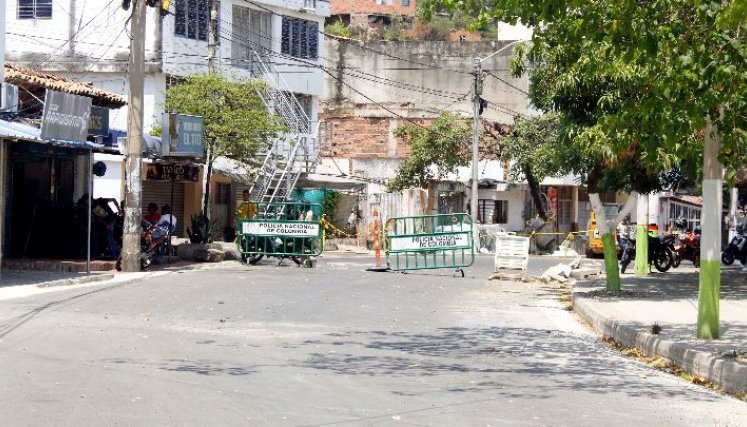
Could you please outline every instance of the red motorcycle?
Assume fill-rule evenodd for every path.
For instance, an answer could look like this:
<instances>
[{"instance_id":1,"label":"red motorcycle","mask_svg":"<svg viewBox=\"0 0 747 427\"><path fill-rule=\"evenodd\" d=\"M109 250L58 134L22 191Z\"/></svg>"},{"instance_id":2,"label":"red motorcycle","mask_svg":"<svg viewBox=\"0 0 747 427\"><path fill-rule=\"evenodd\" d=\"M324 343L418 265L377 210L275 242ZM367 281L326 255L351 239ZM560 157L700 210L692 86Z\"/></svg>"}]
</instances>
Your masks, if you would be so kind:
<instances>
[{"instance_id":1,"label":"red motorcycle","mask_svg":"<svg viewBox=\"0 0 747 427\"><path fill-rule=\"evenodd\" d=\"M142 219L141 223L143 230L141 237L141 251L140 258L141 270L145 271L149 268L152 262L155 257L167 243L169 233L155 224ZM122 267L122 254L120 253L115 264L116 271L121 271Z\"/></svg>"},{"instance_id":2,"label":"red motorcycle","mask_svg":"<svg viewBox=\"0 0 747 427\"><path fill-rule=\"evenodd\" d=\"M694 232L690 230L680 235L679 244L674 247L674 260L673 265L675 268L679 266L682 260L690 260L696 268L699 268L700 262L700 233L698 227Z\"/></svg>"}]
</instances>

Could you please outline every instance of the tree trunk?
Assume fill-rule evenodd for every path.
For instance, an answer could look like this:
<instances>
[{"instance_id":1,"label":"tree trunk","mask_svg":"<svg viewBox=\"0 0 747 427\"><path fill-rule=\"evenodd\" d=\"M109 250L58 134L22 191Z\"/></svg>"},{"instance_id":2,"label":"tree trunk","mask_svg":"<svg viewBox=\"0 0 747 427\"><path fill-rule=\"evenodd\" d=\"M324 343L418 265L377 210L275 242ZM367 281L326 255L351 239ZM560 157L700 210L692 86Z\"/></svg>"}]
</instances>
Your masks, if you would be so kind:
<instances>
[{"instance_id":1,"label":"tree trunk","mask_svg":"<svg viewBox=\"0 0 747 427\"><path fill-rule=\"evenodd\" d=\"M710 116L706 120L705 142L703 158L704 162L702 191L703 199L701 249L701 261L699 277L698 311L697 326L697 337L701 339L715 339L719 337L720 271L721 228L722 184L722 166L718 159L718 154L720 150L721 136L717 127L712 124Z\"/></svg>"},{"instance_id":2,"label":"tree trunk","mask_svg":"<svg viewBox=\"0 0 747 427\"><path fill-rule=\"evenodd\" d=\"M601 201L598 190L598 180L601 173L601 167L597 165L589 174L587 180L587 186L589 190L589 197L591 205L596 217L597 228L599 231L603 244L604 261L606 277L606 286L608 291L613 292L619 292L621 289L621 284L617 260L617 251L615 237L615 229L617 225L629 212L632 209L633 203L638 193L632 192L622 209L615 218L608 220L606 214L603 203Z\"/></svg>"},{"instance_id":3,"label":"tree trunk","mask_svg":"<svg viewBox=\"0 0 747 427\"><path fill-rule=\"evenodd\" d=\"M637 277L644 277L648 276L650 267L648 251L648 234L649 212L649 196L646 194L641 194L639 197L637 212L636 239L635 272Z\"/></svg>"},{"instance_id":4,"label":"tree trunk","mask_svg":"<svg viewBox=\"0 0 747 427\"><path fill-rule=\"evenodd\" d=\"M527 165L522 165L522 170L523 170L529 186L531 196L535 205L537 209L538 214L541 219L546 222L548 221L547 213L542 202L540 191L540 186L538 181L534 175L532 171L531 166Z\"/></svg>"}]
</instances>

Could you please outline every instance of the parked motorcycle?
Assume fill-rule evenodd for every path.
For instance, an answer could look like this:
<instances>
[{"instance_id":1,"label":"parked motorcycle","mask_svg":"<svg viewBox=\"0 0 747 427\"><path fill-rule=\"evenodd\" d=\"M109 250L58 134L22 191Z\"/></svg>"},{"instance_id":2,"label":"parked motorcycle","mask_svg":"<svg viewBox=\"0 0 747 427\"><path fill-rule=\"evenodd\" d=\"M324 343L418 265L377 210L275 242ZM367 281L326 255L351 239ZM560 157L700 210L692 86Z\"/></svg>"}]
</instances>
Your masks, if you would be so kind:
<instances>
[{"instance_id":1,"label":"parked motorcycle","mask_svg":"<svg viewBox=\"0 0 747 427\"><path fill-rule=\"evenodd\" d=\"M673 246L671 249L674 255L673 266L675 268L679 267L682 260L690 260L696 268L699 268L700 262L700 233L698 228L694 232L689 230L686 232L680 235L679 244Z\"/></svg>"},{"instance_id":2,"label":"parked motorcycle","mask_svg":"<svg viewBox=\"0 0 747 427\"><path fill-rule=\"evenodd\" d=\"M721 260L724 265L732 265L736 259L739 259L742 264L745 264L747 260L747 236L745 236L745 231L744 226L740 224L737 228L737 233L731 240L727 247L722 253Z\"/></svg>"},{"instance_id":3,"label":"parked motorcycle","mask_svg":"<svg viewBox=\"0 0 747 427\"><path fill-rule=\"evenodd\" d=\"M656 269L661 272L667 272L671 267L673 262L674 256L668 248L674 240L674 236L670 234L666 234L660 237L648 236L648 257L649 265L653 264ZM636 245L635 232L631 231L625 243L621 259L620 270L623 274L627 267L635 257Z\"/></svg>"},{"instance_id":4,"label":"parked motorcycle","mask_svg":"<svg viewBox=\"0 0 747 427\"><path fill-rule=\"evenodd\" d=\"M140 260L141 270L145 271L150 267L154 258L165 246L168 240L168 233L166 236L156 237L164 232L154 223L144 220L143 219L141 224L143 231L141 234L141 243ZM122 255L120 251L115 264L116 271L121 271L122 267Z\"/></svg>"}]
</instances>

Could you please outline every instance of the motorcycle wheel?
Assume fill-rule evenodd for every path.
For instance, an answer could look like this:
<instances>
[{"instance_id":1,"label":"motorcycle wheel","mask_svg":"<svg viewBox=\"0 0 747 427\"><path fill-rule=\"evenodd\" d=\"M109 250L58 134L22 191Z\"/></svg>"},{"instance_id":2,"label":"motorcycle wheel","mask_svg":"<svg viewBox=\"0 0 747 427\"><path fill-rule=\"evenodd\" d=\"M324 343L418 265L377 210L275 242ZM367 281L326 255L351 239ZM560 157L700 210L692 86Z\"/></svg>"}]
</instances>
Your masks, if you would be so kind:
<instances>
[{"instance_id":1,"label":"motorcycle wheel","mask_svg":"<svg viewBox=\"0 0 747 427\"><path fill-rule=\"evenodd\" d=\"M700 266L700 257L699 255L695 255L693 258L693 264L695 268L699 268Z\"/></svg>"},{"instance_id":2,"label":"motorcycle wheel","mask_svg":"<svg viewBox=\"0 0 747 427\"><path fill-rule=\"evenodd\" d=\"M723 252L721 256L721 260L723 264L729 266L733 264L735 260L734 254L730 251L729 252L728 250Z\"/></svg>"},{"instance_id":3,"label":"motorcycle wheel","mask_svg":"<svg viewBox=\"0 0 747 427\"><path fill-rule=\"evenodd\" d=\"M148 254L144 254L141 258L141 271L147 271L151 265L153 260L152 255Z\"/></svg>"},{"instance_id":4,"label":"motorcycle wheel","mask_svg":"<svg viewBox=\"0 0 747 427\"><path fill-rule=\"evenodd\" d=\"M682 256L678 253L680 252L675 252L672 259L672 267L674 268L678 268L681 263L682 259Z\"/></svg>"},{"instance_id":5,"label":"motorcycle wheel","mask_svg":"<svg viewBox=\"0 0 747 427\"><path fill-rule=\"evenodd\" d=\"M672 261L673 257L669 251L662 251L655 254L653 263L655 268L660 272L665 272L669 270L672 265Z\"/></svg>"},{"instance_id":6,"label":"motorcycle wheel","mask_svg":"<svg viewBox=\"0 0 747 427\"><path fill-rule=\"evenodd\" d=\"M121 255L116 259L115 263L115 267L116 271L122 271L122 260Z\"/></svg>"},{"instance_id":7,"label":"motorcycle wheel","mask_svg":"<svg viewBox=\"0 0 747 427\"><path fill-rule=\"evenodd\" d=\"M247 262L251 265L256 265L264 256L264 254L251 254L246 256L246 258Z\"/></svg>"}]
</instances>

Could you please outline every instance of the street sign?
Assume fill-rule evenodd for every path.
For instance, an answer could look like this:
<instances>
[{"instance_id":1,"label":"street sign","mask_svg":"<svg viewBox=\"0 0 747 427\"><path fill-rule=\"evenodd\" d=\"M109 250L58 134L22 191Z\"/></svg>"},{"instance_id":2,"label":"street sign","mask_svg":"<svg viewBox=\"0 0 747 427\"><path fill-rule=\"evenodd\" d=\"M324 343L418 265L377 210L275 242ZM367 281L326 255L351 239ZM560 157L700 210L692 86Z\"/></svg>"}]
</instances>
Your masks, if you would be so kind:
<instances>
[{"instance_id":1,"label":"street sign","mask_svg":"<svg viewBox=\"0 0 747 427\"><path fill-rule=\"evenodd\" d=\"M202 117L166 113L163 115L162 148L164 156L175 156L200 158L204 156L204 122Z\"/></svg>"},{"instance_id":2,"label":"street sign","mask_svg":"<svg viewBox=\"0 0 747 427\"><path fill-rule=\"evenodd\" d=\"M94 136L108 136L109 130L109 109L98 107L92 107L91 108L88 126L88 134Z\"/></svg>"},{"instance_id":3,"label":"street sign","mask_svg":"<svg viewBox=\"0 0 747 427\"><path fill-rule=\"evenodd\" d=\"M92 98L75 95L49 90L46 91L42 120L41 133L41 139L52 140L83 142L87 141L89 119L91 112Z\"/></svg>"}]
</instances>

